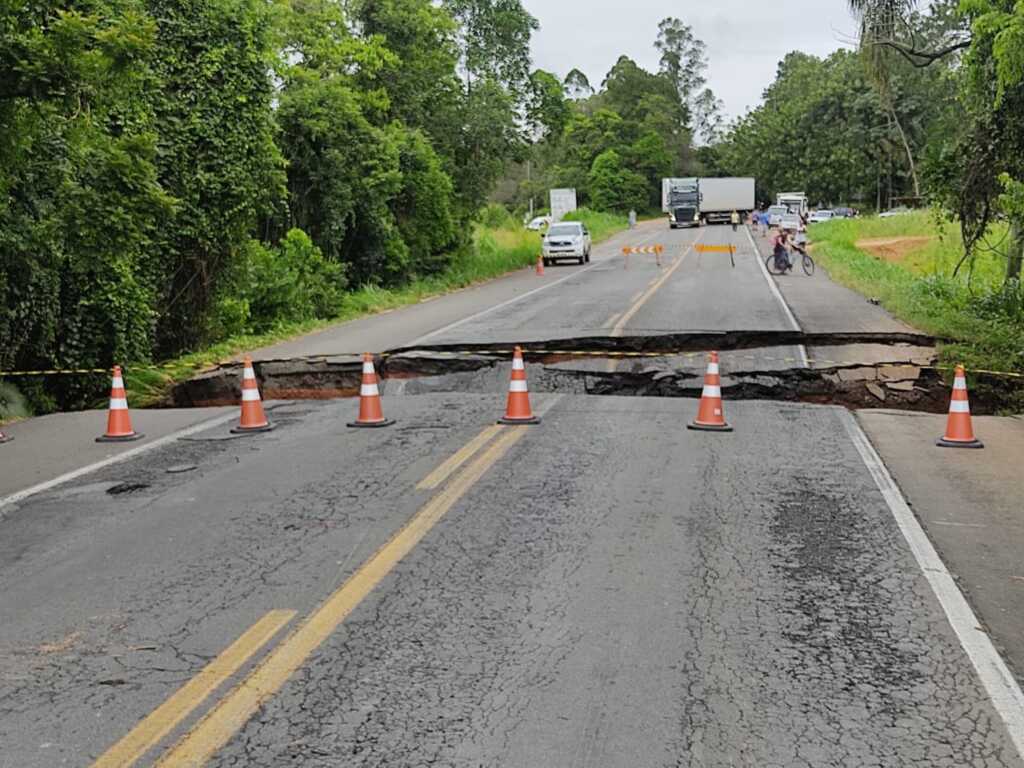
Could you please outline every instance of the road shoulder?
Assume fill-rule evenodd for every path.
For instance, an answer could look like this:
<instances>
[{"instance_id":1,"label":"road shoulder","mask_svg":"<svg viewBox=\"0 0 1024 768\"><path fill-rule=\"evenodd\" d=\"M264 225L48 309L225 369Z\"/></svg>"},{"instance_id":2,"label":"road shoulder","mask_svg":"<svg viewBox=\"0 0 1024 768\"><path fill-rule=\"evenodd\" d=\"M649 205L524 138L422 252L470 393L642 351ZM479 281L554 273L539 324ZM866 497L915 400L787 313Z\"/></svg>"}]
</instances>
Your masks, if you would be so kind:
<instances>
[{"instance_id":1,"label":"road shoulder","mask_svg":"<svg viewBox=\"0 0 1024 768\"><path fill-rule=\"evenodd\" d=\"M953 574L1018 680L1024 679L1024 567L1019 553L1024 549L1024 512L1021 505L1020 456L1024 455L1024 418L975 417L975 431L986 444L986 451L943 450L934 446L935 439L943 434L945 416L891 411L861 411L856 417L885 463L938 552Z\"/></svg>"}]
</instances>

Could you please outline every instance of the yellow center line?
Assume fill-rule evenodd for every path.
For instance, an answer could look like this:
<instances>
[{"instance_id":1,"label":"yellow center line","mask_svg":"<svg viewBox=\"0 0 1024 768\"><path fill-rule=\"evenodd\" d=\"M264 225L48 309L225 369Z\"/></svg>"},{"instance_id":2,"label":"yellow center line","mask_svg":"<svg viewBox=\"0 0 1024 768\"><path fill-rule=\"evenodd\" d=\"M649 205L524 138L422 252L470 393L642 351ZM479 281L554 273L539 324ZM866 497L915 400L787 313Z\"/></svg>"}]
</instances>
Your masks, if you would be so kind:
<instances>
[{"instance_id":1,"label":"yellow center line","mask_svg":"<svg viewBox=\"0 0 1024 768\"><path fill-rule=\"evenodd\" d=\"M287 681L359 604L426 535L468 490L530 430L519 425L506 431L445 488L434 497L398 532L368 560L311 616L272 653L263 660L243 682L226 697L157 763L158 768L177 768L201 766L215 754Z\"/></svg>"},{"instance_id":2,"label":"yellow center line","mask_svg":"<svg viewBox=\"0 0 1024 768\"><path fill-rule=\"evenodd\" d=\"M603 326L603 328L609 328L613 327L616 322L621 315L621 313L617 313L611 317Z\"/></svg>"},{"instance_id":3,"label":"yellow center line","mask_svg":"<svg viewBox=\"0 0 1024 768\"><path fill-rule=\"evenodd\" d=\"M644 305L671 277L682 264L704 233L702 232L694 243L690 245L669 269L635 301L633 305L619 320L611 332L611 336L620 336L628 323Z\"/></svg>"},{"instance_id":4,"label":"yellow center line","mask_svg":"<svg viewBox=\"0 0 1024 768\"><path fill-rule=\"evenodd\" d=\"M133 764L158 743L201 704L209 695L234 674L293 618L297 612L289 610L276 610L266 614L231 645L94 762L92 768L126 768Z\"/></svg>"},{"instance_id":5,"label":"yellow center line","mask_svg":"<svg viewBox=\"0 0 1024 768\"><path fill-rule=\"evenodd\" d=\"M434 490L442 484L480 449L490 441L497 434L505 428L501 425L494 425L484 430L425 478L416 486L417 490Z\"/></svg>"}]
</instances>

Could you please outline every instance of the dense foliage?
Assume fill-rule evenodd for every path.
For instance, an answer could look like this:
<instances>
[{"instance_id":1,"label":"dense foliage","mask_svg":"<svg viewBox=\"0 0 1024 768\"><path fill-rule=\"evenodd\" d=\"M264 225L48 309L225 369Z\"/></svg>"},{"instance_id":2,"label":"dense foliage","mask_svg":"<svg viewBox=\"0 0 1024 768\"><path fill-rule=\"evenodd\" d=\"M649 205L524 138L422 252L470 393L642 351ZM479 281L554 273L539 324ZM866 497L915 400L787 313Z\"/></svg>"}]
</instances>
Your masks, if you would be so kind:
<instances>
[{"instance_id":1,"label":"dense foliage","mask_svg":"<svg viewBox=\"0 0 1024 768\"><path fill-rule=\"evenodd\" d=\"M608 211L660 209L661 178L698 173L703 169L693 146L695 138L707 142L718 136L721 123L721 105L704 83L707 64L704 45L680 19L667 18L659 26L655 46L660 55L659 72L648 72L627 56L620 56L598 89L593 88L583 73L573 68L561 82L554 74L537 70L529 77L528 118L535 140L525 161L510 177L516 183L503 186L498 198L522 208L531 200L543 201L550 187L575 187L580 203Z\"/></svg>"},{"instance_id":2,"label":"dense foliage","mask_svg":"<svg viewBox=\"0 0 1024 768\"><path fill-rule=\"evenodd\" d=\"M297 0L276 3L242 0L0 0L0 368L100 367L175 355L237 332L262 332L281 322L336 315L345 289L363 285L394 286L450 268L472 244L468 226L509 160L522 157L531 137L520 116L527 110L553 121L560 105L536 104L537 82L530 76L528 44L536 22L516 0ZM35 402L81 403L96 391L97 381L63 376L32 385Z\"/></svg>"}]
</instances>

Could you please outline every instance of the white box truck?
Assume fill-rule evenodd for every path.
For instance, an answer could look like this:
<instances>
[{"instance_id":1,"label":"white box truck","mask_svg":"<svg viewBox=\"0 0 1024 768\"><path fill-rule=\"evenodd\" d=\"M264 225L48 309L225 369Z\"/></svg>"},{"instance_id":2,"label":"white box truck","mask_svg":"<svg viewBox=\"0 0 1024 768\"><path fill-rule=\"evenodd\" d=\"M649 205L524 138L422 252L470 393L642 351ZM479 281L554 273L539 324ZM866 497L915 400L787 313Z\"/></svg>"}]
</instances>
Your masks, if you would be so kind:
<instances>
[{"instance_id":1,"label":"white box truck","mask_svg":"<svg viewBox=\"0 0 1024 768\"><path fill-rule=\"evenodd\" d=\"M755 209L755 179L747 177L726 177L724 178L700 178L699 185L701 218L708 223L729 222L733 211L745 216Z\"/></svg>"},{"instance_id":2,"label":"white box truck","mask_svg":"<svg viewBox=\"0 0 1024 768\"><path fill-rule=\"evenodd\" d=\"M786 193L779 193L777 197L777 204L786 206L790 212L802 217L808 214L808 199L806 194L802 192L788 192Z\"/></svg>"}]
</instances>

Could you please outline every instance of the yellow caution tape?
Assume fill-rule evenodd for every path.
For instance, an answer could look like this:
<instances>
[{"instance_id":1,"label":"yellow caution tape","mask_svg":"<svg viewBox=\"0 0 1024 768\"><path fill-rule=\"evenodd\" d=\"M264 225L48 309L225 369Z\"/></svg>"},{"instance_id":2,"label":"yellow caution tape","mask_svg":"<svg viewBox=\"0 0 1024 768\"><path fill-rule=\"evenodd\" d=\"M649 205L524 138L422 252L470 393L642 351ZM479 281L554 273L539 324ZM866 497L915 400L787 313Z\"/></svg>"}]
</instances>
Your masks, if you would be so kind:
<instances>
[{"instance_id":1,"label":"yellow caution tape","mask_svg":"<svg viewBox=\"0 0 1024 768\"><path fill-rule=\"evenodd\" d=\"M706 357L707 352L679 352L668 350L642 351L613 351L591 350L587 351L543 348L523 348L522 352L527 355L541 355L565 357L590 358L646 359L661 358L683 358L689 360ZM815 365L880 367L884 366L901 367L912 367L925 370L953 371L956 366L921 364L905 361L866 363L815 358L807 358L806 363ZM63 375L111 374L112 368L83 368L79 369L48 369L17 371L0 371L0 378ZM512 356L514 348L503 349L469 350L441 350L429 351L429 355L476 356ZM768 362L801 363L805 360L789 357L777 357L752 354L738 354L726 351L729 358ZM180 362L158 365L142 365L122 366L125 374L135 370L161 370L184 367ZM967 369L968 373L1020 379L1024 379L1024 373L975 369ZM319 355L318 358L335 357L359 357L354 353L340 353L329 355ZM218 364L198 363L192 365L196 369L238 362L226 361ZM409 353L414 349L399 353L383 352L378 356L383 359Z\"/></svg>"}]
</instances>

